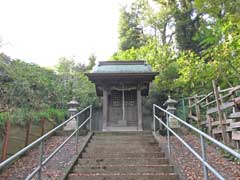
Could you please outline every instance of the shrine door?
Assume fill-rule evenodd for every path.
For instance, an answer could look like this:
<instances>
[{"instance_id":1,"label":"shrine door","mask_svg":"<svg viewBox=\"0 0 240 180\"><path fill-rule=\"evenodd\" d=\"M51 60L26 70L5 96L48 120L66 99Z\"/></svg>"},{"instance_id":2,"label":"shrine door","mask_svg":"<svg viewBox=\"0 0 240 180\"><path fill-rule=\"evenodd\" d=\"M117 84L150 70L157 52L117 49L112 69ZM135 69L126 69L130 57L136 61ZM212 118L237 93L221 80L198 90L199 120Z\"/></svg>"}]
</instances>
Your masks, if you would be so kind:
<instances>
[{"instance_id":1,"label":"shrine door","mask_svg":"<svg viewBox=\"0 0 240 180\"><path fill-rule=\"evenodd\" d=\"M109 96L108 97L108 103L109 109L108 118L109 116L108 126L124 127L129 126L137 126L137 94L136 90L131 90L127 91L127 90L122 91L112 90Z\"/></svg>"}]
</instances>

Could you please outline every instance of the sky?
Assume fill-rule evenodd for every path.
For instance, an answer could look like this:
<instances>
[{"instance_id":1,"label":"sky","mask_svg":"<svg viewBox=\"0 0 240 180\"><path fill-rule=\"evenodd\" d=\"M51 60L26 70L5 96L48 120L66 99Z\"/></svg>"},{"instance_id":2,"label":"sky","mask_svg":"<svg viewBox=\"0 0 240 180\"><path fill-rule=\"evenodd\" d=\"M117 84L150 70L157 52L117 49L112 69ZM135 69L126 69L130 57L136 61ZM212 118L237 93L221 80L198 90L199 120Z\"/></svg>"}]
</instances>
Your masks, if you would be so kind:
<instances>
[{"instance_id":1,"label":"sky","mask_svg":"<svg viewBox=\"0 0 240 180\"><path fill-rule=\"evenodd\" d=\"M131 2L131 0L20 0L0 0L0 38L5 45L0 48L0 52L3 52L12 58L17 58L29 62L35 63L47 67L54 67L57 63L60 57L74 58L76 62L87 63L87 60L91 53L94 53L97 57L98 61L108 60L111 55L118 50L118 30L119 10L120 6Z\"/></svg>"}]
</instances>

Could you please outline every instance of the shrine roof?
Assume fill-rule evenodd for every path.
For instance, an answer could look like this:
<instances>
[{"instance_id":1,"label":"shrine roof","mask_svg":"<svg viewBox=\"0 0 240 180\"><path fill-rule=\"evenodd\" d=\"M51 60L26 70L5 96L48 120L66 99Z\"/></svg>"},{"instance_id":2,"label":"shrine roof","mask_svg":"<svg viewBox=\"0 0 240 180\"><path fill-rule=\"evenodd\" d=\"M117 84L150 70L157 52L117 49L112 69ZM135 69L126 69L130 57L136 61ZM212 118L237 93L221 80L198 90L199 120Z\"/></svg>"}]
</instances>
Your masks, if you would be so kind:
<instances>
[{"instance_id":1,"label":"shrine roof","mask_svg":"<svg viewBox=\"0 0 240 180\"><path fill-rule=\"evenodd\" d=\"M100 61L98 65L94 67L91 73L151 73L152 71L152 70L151 66L146 64L145 61Z\"/></svg>"},{"instance_id":2,"label":"shrine roof","mask_svg":"<svg viewBox=\"0 0 240 180\"><path fill-rule=\"evenodd\" d=\"M137 87L142 85L146 88L141 90L143 91L140 93L144 96L148 95L149 87L149 83L154 80L156 75L158 74L157 72L153 72L151 66L145 63L147 62L143 61L101 61L98 65L94 67L91 73L85 73L88 77L91 82L95 83L96 87L96 91L98 96L102 96L103 94L103 87L107 87L106 86L110 87L116 85L122 84L129 85Z\"/></svg>"}]
</instances>

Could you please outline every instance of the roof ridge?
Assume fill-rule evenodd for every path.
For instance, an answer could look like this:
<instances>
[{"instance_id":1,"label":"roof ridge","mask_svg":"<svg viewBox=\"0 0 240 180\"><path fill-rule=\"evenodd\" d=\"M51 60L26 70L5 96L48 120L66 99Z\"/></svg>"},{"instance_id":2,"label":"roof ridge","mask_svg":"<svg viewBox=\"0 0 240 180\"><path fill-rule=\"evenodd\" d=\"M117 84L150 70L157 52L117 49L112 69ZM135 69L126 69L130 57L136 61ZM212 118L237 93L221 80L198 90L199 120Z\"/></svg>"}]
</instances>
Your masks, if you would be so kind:
<instances>
[{"instance_id":1,"label":"roof ridge","mask_svg":"<svg viewBox=\"0 0 240 180\"><path fill-rule=\"evenodd\" d=\"M145 65L146 63L146 61L142 60L138 60L136 61L100 61L98 65L98 66L109 65Z\"/></svg>"}]
</instances>

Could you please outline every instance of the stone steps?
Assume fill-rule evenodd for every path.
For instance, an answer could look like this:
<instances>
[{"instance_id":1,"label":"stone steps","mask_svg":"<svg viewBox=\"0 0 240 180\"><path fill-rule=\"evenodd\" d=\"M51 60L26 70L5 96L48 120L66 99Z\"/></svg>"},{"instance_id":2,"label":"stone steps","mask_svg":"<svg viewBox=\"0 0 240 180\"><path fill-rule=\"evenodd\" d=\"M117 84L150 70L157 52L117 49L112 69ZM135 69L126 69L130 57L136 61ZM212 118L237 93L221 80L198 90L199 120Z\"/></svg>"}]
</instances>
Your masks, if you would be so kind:
<instances>
[{"instance_id":1,"label":"stone steps","mask_svg":"<svg viewBox=\"0 0 240 180\"><path fill-rule=\"evenodd\" d=\"M88 146L89 147L95 147L104 148L119 147L142 147L147 148L145 147L152 148L159 148L158 144L157 143L153 143L145 142L146 143L140 142L142 143L138 142L126 142L120 143L118 142L117 144L113 142L103 143L105 144L98 142L92 142L92 140Z\"/></svg>"},{"instance_id":2,"label":"stone steps","mask_svg":"<svg viewBox=\"0 0 240 180\"><path fill-rule=\"evenodd\" d=\"M163 158L132 158L127 157L123 158L95 158L97 159L90 158L92 159L87 158L79 159L78 164L79 165L92 165L96 166L103 165L121 165L119 164L127 165L131 164L132 165L143 165L141 164L149 165L147 164L155 165L168 164L168 160L167 159L162 157Z\"/></svg>"},{"instance_id":3,"label":"stone steps","mask_svg":"<svg viewBox=\"0 0 240 180\"><path fill-rule=\"evenodd\" d=\"M178 175L174 172L174 168L169 163L164 154L158 146L150 132L97 132L92 138L92 139L81 155L76 164L73 168L67 179L73 180L77 179L88 180L158 180L179 180Z\"/></svg>"},{"instance_id":4,"label":"stone steps","mask_svg":"<svg viewBox=\"0 0 240 180\"><path fill-rule=\"evenodd\" d=\"M158 152L158 149L157 148L147 147L142 148L138 147L130 147L126 148L122 147L115 147L107 148L108 147L103 148L93 147L95 146L91 147L87 147L85 151L90 153L93 152L97 152L95 153L102 152L106 152L109 148L110 152L120 153L124 151L126 152L137 153L143 153L154 152Z\"/></svg>"},{"instance_id":5,"label":"stone steps","mask_svg":"<svg viewBox=\"0 0 240 180\"><path fill-rule=\"evenodd\" d=\"M132 138L124 137L122 138L118 136L119 137L115 136L117 137L111 137L105 136L107 137L102 136L100 137L93 137L92 140L102 141L104 140L106 142L114 141L117 142L115 141L119 142L117 141L122 142L128 142L143 141L141 140L147 141L147 142L152 140L152 137L130 137Z\"/></svg>"},{"instance_id":6,"label":"stone steps","mask_svg":"<svg viewBox=\"0 0 240 180\"><path fill-rule=\"evenodd\" d=\"M78 179L85 180L178 180L178 176L174 173L136 173L138 174L130 173L124 174L119 173L113 174L115 173L103 174L98 174L100 173L92 174L88 174L73 173L72 175L71 173L68 177L69 180L80 180Z\"/></svg>"},{"instance_id":7,"label":"stone steps","mask_svg":"<svg viewBox=\"0 0 240 180\"><path fill-rule=\"evenodd\" d=\"M89 145L112 145L116 146L116 145L120 144L125 145L156 145L156 142L151 139L150 140L146 140L142 139L141 141L139 140L124 140L126 141L122 140L111 139L107 140L109 139L105 139L103 143L103 140L91 140ZM117 141L117 144L116 143Z\"/></svg>"},{"instance_id":8,"label":"stone steps","mask_svg":"<svg viewBox=\"0 0 240 180\"><path fill-rule=\"evenodd\" d=\"M84 165L78 165L74 167L73 172L74 173L117 173L121 172L122 173L153 173L158 172L169 173L173 172L173 167L169 165L164 164L160 165L139 165L133 164L135 165L129 164L131 165L126 165L120 164L122 165L101 165L97 166L93 165L88 166Z\"/></svg>"},{"instance_id":9,"label":"stone steps","mask_svg":"<svg viewBox=\"0 0 240 180\"><path fill-rule=\"evenodd\" d=\"M126 145L129 146L157 146L158 148L158 143L157 143L153 141L148 141L150 140L144 141L142 140L141 142L137 141L118 141L117 145L115 140L111 141L106 141L105 139L104 143L101 141L91 140L89 145L87 146L122 146L122 147Z\"/></svg>"},{"instance_id":10,"label":"stone steps","mask_svg":"<svg viewBox=\"0 0 240 180\"><path fill-rule=\"evenodd\" d=\"M106 132L98 131L100 132L95 132L95 135L98 136L124 136L135 135L139 136L143 135L141 136L148 135L152 135L152 132L150 131L140 131L142 132L134 131L120 131L122 132L116 131L112 131Z\"/></svg>"},{"instance_id":11,"label":"stone steps","mask_svg":"<svg viewBox=\"0 0 240 180\"><path fill-rule=\"evenodd\" d=\"M114 153L98 152L86 152L82 154L82 157L85 158L129 158L127 157L132 158L159 158L164 157L164 153L162 152L141 153L137 152L131 153L133 152L123 153Z\"/></svg>"},{"instance_id":12,"label":"stone steps","mask_svg":"<svg viewBox=\"0 0 240 180\"><path fill-rule=\"evenodd\" d=\"M152 134L124 134L120 135L122 134L114 135L108 134L104 134L96 135L96 134L91 138L96 139L101 139L105 138L108 139L106 138L112 139L110 138L119 139L137 139L144 138L148 138L152 139Z\"/></svg>"}]
</instances>

